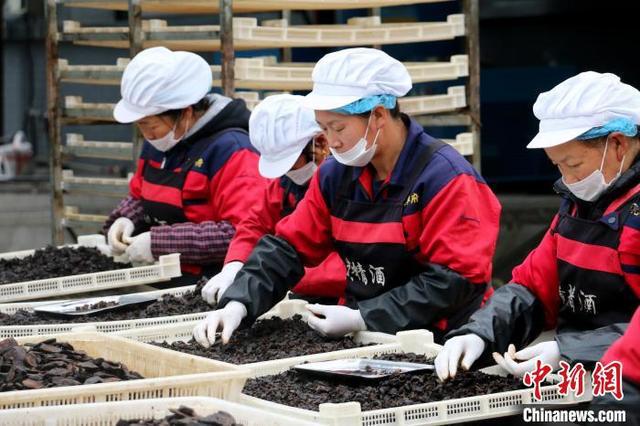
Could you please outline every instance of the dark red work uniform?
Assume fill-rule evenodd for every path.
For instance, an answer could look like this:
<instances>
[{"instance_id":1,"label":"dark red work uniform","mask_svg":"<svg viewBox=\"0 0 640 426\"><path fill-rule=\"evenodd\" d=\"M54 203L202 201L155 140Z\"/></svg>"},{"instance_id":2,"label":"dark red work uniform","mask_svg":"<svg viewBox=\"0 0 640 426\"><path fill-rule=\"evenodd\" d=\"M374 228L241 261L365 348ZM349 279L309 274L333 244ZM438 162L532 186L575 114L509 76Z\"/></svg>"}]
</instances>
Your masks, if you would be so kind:
<instances>
[{"instance_id":1,"label":"dark red work uniform","mask_svg":"<svg viewBox=\"0 0 640 426\"><path fill-rule=\"evenodd\" d=\"M233 285L224 295L220 303L237 300L247 305L249 321L267 310L278 301L301 274L302 266L317 266L330 252L337 251L345 263L347 275L346 299L348 306L359 309L369 330L393 333L405 329L430 328L437 339L451 327L463 324L471 313L479 307L489 287L491 264L498 232L500 206L495 196L478 173L455 149L427 135L418 123L403 115L407 138L392 172L385 182L375 182L371 164L365 167L347 167L331 158L325 161L311 181L309 191L293 213L277 224L275 236L263 237Z\"/></svg>"}]
</instances>

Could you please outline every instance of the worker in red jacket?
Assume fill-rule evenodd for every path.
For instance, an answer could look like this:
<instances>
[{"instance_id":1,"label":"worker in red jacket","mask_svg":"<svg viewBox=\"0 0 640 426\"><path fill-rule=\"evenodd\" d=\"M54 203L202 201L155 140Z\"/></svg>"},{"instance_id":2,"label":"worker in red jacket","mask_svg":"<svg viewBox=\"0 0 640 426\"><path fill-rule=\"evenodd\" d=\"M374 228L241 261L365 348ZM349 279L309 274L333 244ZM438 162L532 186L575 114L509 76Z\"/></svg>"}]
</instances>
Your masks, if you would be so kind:
<instances>
[{"instance_id":1,"label":"worker in red jacket","mask_svg":"<svg viewBox=\"0 0 640 426\"><path fill-rule=\"evenodd\" d=\"M193 330L195 338L205 346L214 343L216 330L221 327L224 343L243 320L248 324L275 305L303 275L305 266L317 266L331 253L338 252L346 267L346 305L307 305L311 315L308 322L313 329L326 336L341 336L361 329L391 333L406 329L429 328L439 338L448 330L462 324L480 305L489 287L491 264L498 233L500 206L495 196L479 174L454 148L426 134L420 124L398 110L397 97L404 96L412 87L410 75L403 64L378 49L354 48L328 54L317 63L313 71L314 90L304 98L303 105L315 111L315 117L328 141L332 156L323 163L312 179L307 193L294 212L278 223L275 234L263 237L220 301L219 308Z\"/></svg>"},{"instance_id":2,"label":"worker in red jacket","mask_svg":"<svg viewBox=\"0 0 640 426\"><path fill-rule=\"evenodd\" d=\"M579 362L590 368L622 333L619 323L627 323L638 306L640 294L640 141L640 92L612 74L584 72L565 81L539 96L533 108L534 113L540 121L540 131L527 148L543 148L552 163L558 167L562 177L555 185L555 189L562 197L561 207L539 245L513 272L512 282L498 289L484 307L472 315L468 323L448 334L446 344L436 360L436 369L441 380L454 376L460 363L467 369L478 359L484 356L483 363L493 350L495 360L512 374L523 375L541 361L557 369L562 358L571 364ZM556 339L524 348L545 329L557 329ZM511 343L515 346L502 356Z\"/></svg>"},{"instance_id":3,"label":"worker in red jacket","mask_svg":"<svg viewBox=\"0 0 640 426\"><path fill-rule=\"evenodd\" d=\"M152 262L163 254L180 253L183 272L192 281L203 274L212 274L219 271L234 233L241 228L250 208L261 200L267 182L257 172L258 155L250 144L247 131L250 113L243 102L218 95L208 95L212 82L210 66L199 56L189 52L173 52L163 47L145 49L133 58L124 71L121 86L122 100L115 106L114 117L120 123L135 123L145 138L136 172L130 183L130 193L111 214L105 225L109 245L115 254L126 253L133 262Z\"/></svg>"},{"instance_id":4,"label":"worker in red jacket","mask_svg":"<svg viewBox=\"0 0 640 426\"><path fill-rule=\"evenodd\" d=\"M253 207L244 227L236 233L229 250L235 257L227 256L226 263L221 272L212 278L202 290L202 296L209 304L214 304L233 282L237 273L246 261L254 247L262 236L275 233L277 221L293 212L307 191L310 179L326 155L326 142L316 121L312 110L301 107L300 96L280 94L267 97L253 109L249 122L250 139L253 146L260 152L259 169L261 175L271 180L262 202ZM293 296L310 300L336 303L344 294L346 272L342 261L337 253L333 252L316 267L306 268L304 275L292 290Z\"/></svg>"},{"instance_id":5,"label":"worker in red jacket","mask_svg":"<svg viewBox=\"0 0 640 426\"><path fill-rule=\"evenodd\" d=\"M617 340L613 344L606 352L601 361L605 366L614 361L620 362L622 366L622 383L623 397L619 400L612 395L608 394L594 399L591 404L592 408L613 409L624 409L627 413L626 423L631 424L640 424L640 308L638 308L629 323L623 335Z\"/></svg>"}]
</instances>

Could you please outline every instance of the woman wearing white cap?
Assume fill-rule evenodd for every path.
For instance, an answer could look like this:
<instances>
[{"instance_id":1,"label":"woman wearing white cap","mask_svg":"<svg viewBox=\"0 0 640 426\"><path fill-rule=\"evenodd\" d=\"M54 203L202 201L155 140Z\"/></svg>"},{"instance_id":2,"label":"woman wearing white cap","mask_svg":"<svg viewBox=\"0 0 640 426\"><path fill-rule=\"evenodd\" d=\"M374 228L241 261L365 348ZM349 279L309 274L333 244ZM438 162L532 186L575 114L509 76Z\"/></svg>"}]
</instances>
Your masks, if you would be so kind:
<instances>
[{"instance_id":1,"label":"woman wearing white cap","mask_svg":"<svg viewBox=\"0 0 640 426\"><path fill-rule=\"evenodd\" d=\"M304 100L303 105L315 111L316 119L327 138L333 157L325 160L311 181L309 190L294 212L278 223L275 234L263 237L220 301L220 308L194 329L195 338L204 345L214 343L216 330L222 325L222 340L226 342L244 318L248 324L276 304L301 277L305 266L316 266L335 250L339 253L347 269L346 305L309 305L311 327L327 336L338 336L364 329L394 333L402 329L430 328L438 339L449 328L462 324L481 303L489 287L491 261L497 239L500 205L491 190L465 159L451 147L427 135L419 124L400 112L395 98L405 95L412 86L408 70L398 61L377 49L355 48L328 54L317 63L313 71L314 89Z\"/></svg>"},{"instance_id":2,"label":"woman wearing white cap","mask_svg":"<svg viewBox=\"0 0 640 426\"><path fill-rule=\"evenodd\" d=\"M236 257L227 259L227 263L219 274L212 278L202 290L202 297L213 305L233 282L236 274L241 268L260 238L267 234L273 234L278 221L292 212L307 191L310 179L327 154L326 142L315 119L313 111L302 107L300 103L301 96L282 94L267 97L254 108L249 121L250 139L254 147L260 152L259 169L261 176L272 179L261 203L255 206L244 227L236 233L231 244L232 250ZM336 301L343 296L345 285L345 267L338 254L334 252L317 267L305 269L305 274L292 290L294 296L309 300Z\"/></svg>"},{"instance_id":3,"label":"woman wearing white cap","mask_svg":"<svg viewBox=\"0 0 640 426\"><path fill-rule=\"evenodd\" d=\"M538 247L513 272L512 283L499 288L485 306L471 317L469 323L448 334L448 340L436 360L437 373L442 380L455 376L460 361L467 370L476 360L489 361L492 350L496 361L511 373L521 375L533 369L539 359L557 369L561 358L571 363L582 362L589 369L621 334L638 305L640 293L640 164L637 160L640 147L638 128L640 121L640 92L612 74L584 72L561 83L550 91L540 94L532 110L540 121L539 132L527 148L543 148L553 164L558 166L562 177L554 186L563 199L559 212L553 219L549 230ZM516 352L533 341L542 330L557 328L555 340L534 345Z\"/></svg>"},{"instance_id":4,"label":"woman wearing white cap","mask_svg":"<svg viewBox=\"0 0 640 426\"><path fill-rule=\"evenodd\" d=\"M211 69L203 58L190 52L173 52L163 47L145 49L133 58L124 71L121 86L122 100L115 106L114 117L119 122L136 124L145 138L136 173L130 183L130 194L110 216L106 224L109 245L114 253L126 253L133 262L150 262L164 254L180 252L183 272L192 276L219 271L234 233L242 224L249 208L261 199L266 182L257 172L258 156L250 144L247 132L249 112L243 102L218 95L208 95L212 82Z\"/></svg>"}]
</instances>

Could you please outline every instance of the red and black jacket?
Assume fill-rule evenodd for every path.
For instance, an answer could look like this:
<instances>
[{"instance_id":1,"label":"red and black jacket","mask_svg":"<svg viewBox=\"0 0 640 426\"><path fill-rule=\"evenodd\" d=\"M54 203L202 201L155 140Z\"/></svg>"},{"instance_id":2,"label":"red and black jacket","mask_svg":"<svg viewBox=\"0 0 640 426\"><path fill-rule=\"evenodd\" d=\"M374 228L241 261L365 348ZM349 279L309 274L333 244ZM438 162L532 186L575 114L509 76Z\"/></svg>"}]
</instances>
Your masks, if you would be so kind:
<instances>
[{"instance_id":1,"label":"red and black jacket","mask_svg":"<svg viewBox=\"0 0 640 426\"><path fill-rule=\"evenodd\" d=\"M499 224L500 206L494 194L473 167L453 148L430 137L417 122L403 115L408 137L388 181L374 182L370 167L358 168L344 166L331 158L325 161L312 179L307 193L294 212L277 224L275 236L264 237L256 247L249 260L221 301L222 306L230 300L239 300L247 306L249 322L273 306L300 277L304 266L318 265L330 253L341 249L335 242L342 241L379 249L385 247L385 238L394 244L394 250L406 252L403 262L411 263L414 274L406 277L394 273L368 298L360 292L352 301L352 306L359 309L369 329L393 333L400 330L426 327L442 331L465 322L473 309L480 306L491 275L491 261L495 249ZM350 188L346 195L352 203L366 203L382 207L375 223L362 216L353 221L336 210L338 197L345 181ZM384 218L385 206L397 213L388 218ZM432 151L427 162L419 162L425 151ZM399 200L399 194L409 194L406 199ZM357 270L363 264L358 260L355 265Z\"/></svg>"},{"instance_id":2,"label":"red and black jacket","mask_svg":"<svg viewBox=\"0 0 640 426\"><path fill-rule=\"evenodd\" d=\"M148 210L172 211L180 213L172 215L189 223L218 222L225 221L231 223L237 230L242 228L250 208L262 198L267 182L257 171L258 155L250 143L247 132L249 112L242 100L232 100L199 130L165 153L157 150L145 141L136 173L130 183L130 195L135 199L140 199ZM166 220L160 223L150 218L148 227L159 225L179 225L179 220ZM201 265L182 265L185 272L199 273ZM164 185L160 175L171 175L181 176L179 183L173 178ZM161 244L161 238L154 238L152 227L152 243ZM135 229L139 233L145 229ZM152 180L157 174L159 179ZM154 205L160 206L155 210Z\"/></svg>"},{"instance_id":3,"label":"red and black jacket","mask_svg":"<svg viewBox=\"0 0 640 426\"><path fill-rule=\"evenodd\" d=\"M261 203L254 205L243 227L237 231L230 245L229 251L234 257L227 256L227 261L240 261L245 263L259 240L265 235L275 233L276 224L284 217L292 213L303 198L308 189L308 185L297 185L286 176L271 180L265 192ZM332 253L321 263L317 267L305 268L305 274L292 290L296 294L303 296L318 298L333 298L338 299L344 296L345 280L345 265L336 253Z\"/></svg>"},{"instance_id":4,"label":"red and black jacket","mask_svg":"<svg viewBox=\"0 0 640 426\"><path fill-rule=\"evenodd\" d=\"M488 343L486 359L491 351L504 352L510 342L521 348L534 340L543 329L557 328L556 340L563 358L570 362L582 362L591 366L623 332L621 325L628 322L640 302L640 164L637 160L597 201L589 203L575 198L559 180L554 187L563 197L560 212L553 218L550 228L537 248L530 253L523 263L513 270L512 282L497 290L484 308L475 313L468 324L450 333L447 337L469 333L476 333Z\"/></svg>"}]
</instances>

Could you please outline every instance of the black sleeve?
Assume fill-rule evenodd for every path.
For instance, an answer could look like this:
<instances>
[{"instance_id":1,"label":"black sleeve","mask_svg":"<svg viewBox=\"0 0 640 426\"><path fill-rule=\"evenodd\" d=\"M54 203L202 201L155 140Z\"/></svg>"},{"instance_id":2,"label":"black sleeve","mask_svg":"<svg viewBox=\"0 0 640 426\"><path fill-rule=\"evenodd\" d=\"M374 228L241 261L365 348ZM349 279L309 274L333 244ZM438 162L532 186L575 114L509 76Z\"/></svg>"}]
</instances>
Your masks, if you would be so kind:
<instances>
[{"instance_id":1,"label":"black sleeve","mask_svg":"<svg viewBox=\"0 0 640 426\"><path fill-rule=\"evenodd\" d=\"M304 273L304 267L295 249L284 239L271 235L267 235L260 239L245 264L236 276L234 282L225 292L217 307L221 308L231 301L239 301L247 307L247 315L242 325L252 324L256 318L266 312L285 297L288 290L300 281Z\"/></svg>"},{"instance_id":2,"label":"black sleeve","mask_svg":"<svg viewBox=\"0 0 640 426\"><path fill-rule=\"evenodd\" d=\"M369 330L390 333L408 329L427 328L436 320L453 316L461 309L468 307L474 300L478 307L487 285L473 284L457 273L448 268L433 264L427 264L425 271L415 276L405 284L373 298L358 302L358 308Z\"/></svg>"},{"instance_id":3,"label":"black sleeve","mask_svg":"<svg viewBox=\"0 0 640 426\"><path fill-rule=\"evenodd\" d=\"M561 357L567 362L572 365L579 362L584 364L585 368L590 369L602 358L604 354L614 342L622 336L626 330L628 323L618 323L603 327L597 329L584 331L559 332L555 338L559 348Z\"/></svg>"},{"instance_id":4,"label":"black sleeve","mask_svg":"<svg viewBox=\"0 0 640 426\"><path fill-rule=\"evenodd\" d=\"M512 343L519 349L529 344L541 333L544 322L544 315L541 303L528 289L521 285L512 282L497 289L484 307L475 312L471 317L468 323L446 335L446 339L456 336L473 333L482 338L488 344L484 354L484 358L493 351L501 353L506 351L509 344Z\"/></svg>"}]
</instances>

